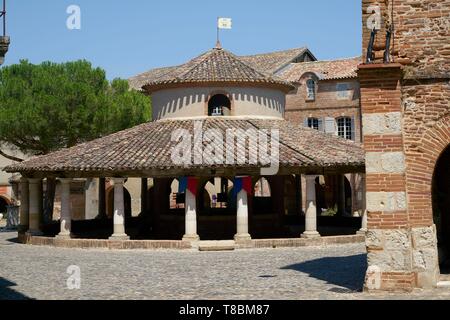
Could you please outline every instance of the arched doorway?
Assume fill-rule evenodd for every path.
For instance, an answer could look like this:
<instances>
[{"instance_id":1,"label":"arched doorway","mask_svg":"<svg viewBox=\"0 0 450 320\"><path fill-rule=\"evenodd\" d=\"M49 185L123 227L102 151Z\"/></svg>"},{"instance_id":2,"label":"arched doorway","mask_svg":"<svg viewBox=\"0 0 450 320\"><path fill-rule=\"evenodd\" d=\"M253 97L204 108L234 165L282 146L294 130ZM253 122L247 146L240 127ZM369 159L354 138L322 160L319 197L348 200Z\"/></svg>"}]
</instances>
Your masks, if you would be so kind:
<instances>
[{"instance_id":1,"label":"arched doorway","mask_svg":"<svg viewBox=\"0 0 450 320\"><path fill-rule=\"evenodd\" d=\"M4 214L3 215L7 212L7 206L10 204L8 200L5 198L1 196L0 197L0 214Z\"/></svg>"},{"instance_id":2,"label":"arched doorway","mask_svg":"<svg viewBox=\"0 0 450 320\"><path fill-rule=\"evenodd\" d=\"M107 190L107 212L108 218L112 219L113 218L114 206L114 187L112 187ZM130 218L132 217L131 198L129 191L124 187L124 202L125 216L126 218Z\"/></svg>"},{"instance_id":3,"label":"arched doorway","mask_svg":"<svg viewBox=\"0 0 450 320\"><path fill-rule=\"evenodd\" d=\"M432 190L433 212L434 220L437 230L439 257L441 268L441 272L446 274L450 273L450 144L440 156L436 164L433 177Z\"/></svg>"}]
</instances>

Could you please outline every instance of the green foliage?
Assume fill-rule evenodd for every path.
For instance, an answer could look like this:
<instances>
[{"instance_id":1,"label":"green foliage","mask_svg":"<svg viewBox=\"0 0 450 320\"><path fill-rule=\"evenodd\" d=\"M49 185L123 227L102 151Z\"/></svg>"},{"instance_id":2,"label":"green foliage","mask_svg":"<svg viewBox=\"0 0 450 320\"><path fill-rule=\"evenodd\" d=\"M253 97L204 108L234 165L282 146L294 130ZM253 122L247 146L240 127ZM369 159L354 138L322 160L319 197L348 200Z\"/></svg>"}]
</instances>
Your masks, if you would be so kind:
<instances>
[{"instance_id":1,"label":"green foliage","mask_svg":"<svg viewBox=\"0 0 450 320\"><path fill-rule=\"evenodd\" d=\"M333 208L328 208L327 210L323 211L321 215L324 216L336 216L338 212L338 207L336 203Z\"/></svg>"},{"instance_id":2,"label":"green foliage","mask_svg":"<svg viewBox=\"0 0 450 320\"><path fill-rule=\"evenodd\" d=\"M21 61L20 64L5 67L0 70L0 143L6 143L14 146L25 154L45 154L64 147L68 147L143 123L150 120L151 108L150 98L134 90L130 90L126 80L116 79L109 83L106 79L104 70L97 68L93 68L89 62L83 60L59 64L47 62L35 66L27 61Z\"/></svg>"}]
</instances>

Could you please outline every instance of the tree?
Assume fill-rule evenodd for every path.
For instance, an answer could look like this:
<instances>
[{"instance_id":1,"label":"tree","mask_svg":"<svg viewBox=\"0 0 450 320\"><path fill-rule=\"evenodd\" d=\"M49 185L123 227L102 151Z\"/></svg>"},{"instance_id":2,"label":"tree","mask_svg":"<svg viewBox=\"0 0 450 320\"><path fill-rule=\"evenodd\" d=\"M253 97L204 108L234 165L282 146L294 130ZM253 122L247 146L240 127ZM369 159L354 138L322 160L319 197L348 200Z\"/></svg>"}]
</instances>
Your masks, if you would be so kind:
<instances>
[{"instance_id":1,"label":"tree","mask_svg":"<svg viewBox=\"0 0 450 320\"><path fill-rule=\"evenodd\" d=\"M110 83L106 78L105 71L99 68L93 68L89 62L82 60L58 64L50 62L45 62L39 65L32 64L27 61L22 61L18 64L5 67L0 70L0 155L15 161L22 161L1 149L1 145L9 145L27 155L42 155L116 132L149 121L151 116L151 107L150 98L134 90L130 90L126 80L116 79ZM47 182L47 191L44 216L48 219L53 210L53 204L55 181L50 178Z\"/></svg>"}]
</instances>

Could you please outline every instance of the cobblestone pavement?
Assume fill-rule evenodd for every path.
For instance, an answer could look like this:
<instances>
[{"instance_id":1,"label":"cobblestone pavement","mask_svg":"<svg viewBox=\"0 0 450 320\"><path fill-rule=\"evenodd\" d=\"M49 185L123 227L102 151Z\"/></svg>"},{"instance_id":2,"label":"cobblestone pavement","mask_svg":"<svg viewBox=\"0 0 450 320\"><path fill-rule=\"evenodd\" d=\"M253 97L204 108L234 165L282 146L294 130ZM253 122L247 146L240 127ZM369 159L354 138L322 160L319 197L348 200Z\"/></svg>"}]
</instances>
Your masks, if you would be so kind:
<instances>
[{"instance_id":1,"label":"cobblestone pavement","mask_svg":"<svg viewBox=\"0 0 450 320\"><path fill-rule=\"evenodd\" d=\"M370 295L360 292L366 267L365 249L363 245L357 244L323 247L313 247L286 249L258 249L227 252L172 251L167 250L151 251L120 251L69 249L29 246L16 243L16 233L0 232L0 299L181 299L185 300L206 299L284 299L445 299L450 299L450 289L430 291L419 291L412 294L394 295ZM68 290L67 285L68 274L66 269L72 265L79 266L81 271L81 288L77 290Z\"/></svg>"}]
</instances>

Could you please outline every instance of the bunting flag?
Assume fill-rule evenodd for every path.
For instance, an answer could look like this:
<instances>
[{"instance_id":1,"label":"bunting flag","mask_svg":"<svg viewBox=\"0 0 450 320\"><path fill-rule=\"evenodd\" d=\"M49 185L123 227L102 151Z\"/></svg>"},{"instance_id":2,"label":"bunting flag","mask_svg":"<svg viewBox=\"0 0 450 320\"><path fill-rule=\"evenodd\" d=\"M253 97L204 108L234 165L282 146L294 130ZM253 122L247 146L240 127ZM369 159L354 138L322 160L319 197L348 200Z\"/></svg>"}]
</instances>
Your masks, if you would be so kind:
<instances>
[{"instance_id":1,"label":"bunting flag","mask_svg":"<svg viewBox=\"0 0 450 320\"><path fill-rule=\"evenodd\" d=\"M197 195L198 179L193 177L182 177L178 179L179 183L179 188L178 193L183 194L181 193L186 193L186 190L188 190L195 196Z\"/></svg>"},{"instance_id":2,"label":"bunting flag","mask_svg":"<svg viewBox=\"0 0 450 320\"><path fill-rule=\"evenodd\" d=\"M252 182L251 177L236 177L234 180L234 186L233 188L235 197L241 190L243 190L248 194L246 195L251 195L253 194L252 189Z\"/></svg>"},{"instance_id":3,"label":"bunting flag","mask_svg":"<svg viewBox=\"0 0 450 320\"><path fill-rule=\"evenodd\" d=\"M181 194L185 193L187 188L188 180L188 178L186 177L182 177L178 179L179 181L179 186L178 193Z\"/></svg>"},{"instance_id":4,"label":"bunting flag","mask_svg":"<svg viewBox=\"0 0 450 320\"><path fill-rule=\"evenodd\" d=\"M187 190L188 190L195 196L197 195L198 179L193 177L188 177L187 182Z\"/></svg>"}]
</instances>

